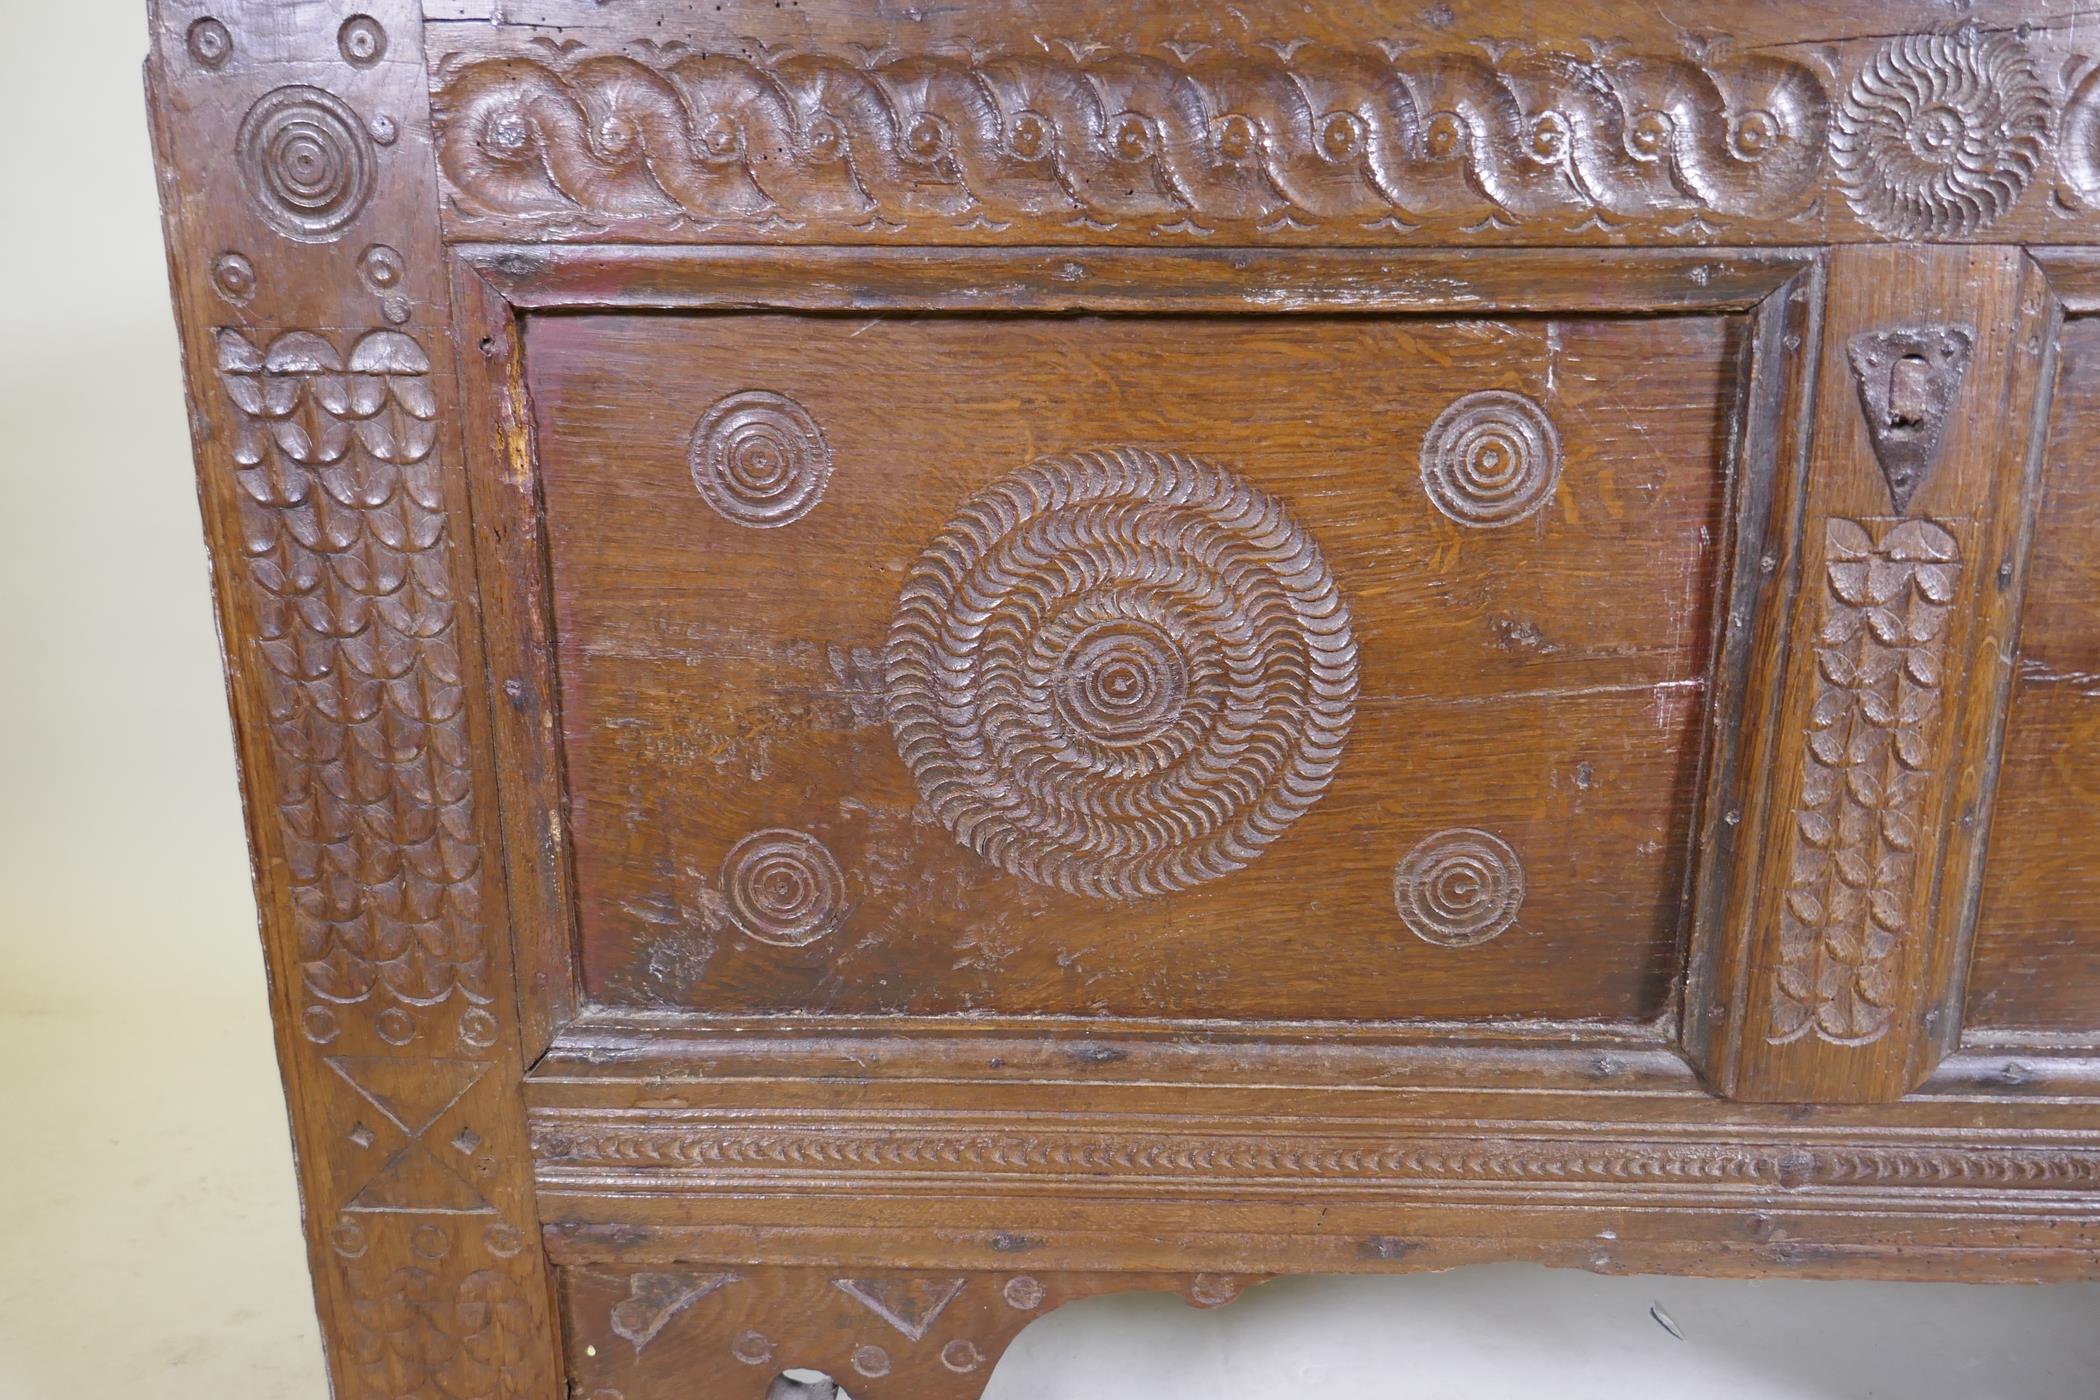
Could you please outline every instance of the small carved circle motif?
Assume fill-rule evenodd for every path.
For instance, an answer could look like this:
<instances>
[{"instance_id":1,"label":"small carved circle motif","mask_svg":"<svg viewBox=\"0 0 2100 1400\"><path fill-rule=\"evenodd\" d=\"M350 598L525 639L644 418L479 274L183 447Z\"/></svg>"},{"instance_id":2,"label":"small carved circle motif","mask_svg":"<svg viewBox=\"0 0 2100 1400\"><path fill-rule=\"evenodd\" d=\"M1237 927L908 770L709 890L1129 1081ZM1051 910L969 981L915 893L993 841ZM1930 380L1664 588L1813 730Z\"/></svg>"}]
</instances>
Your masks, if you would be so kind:
<instances>
[{"instance_id":1,"label":"small carved circle motif","mask_svg":"<svg viewBox=\"0 0 2100 1400\"><path fill-rule=\"evenodd\" d=\"M338 29L338 48L344 59L354 67L367 68L376 64L386 55L388 40L384 28L377 20L368 15L359 14L346 19Z\"/></svg>"},{"instance_id":2,"label":"small carved circle motif","mask_svg":"<svg viewBox=\"0 0 2100 1400\"><path fill-rule=\"evenodd\" d=\"M244 305L253 298L258 286L256 274L251 261L239 252L229 252L218 258L213 265L212 280L214 288L223 299L236 306Z\"/></svg>"},{"instance_id":3,"label":"small carved circle motif","mask_svg":"<svg viewBox=\"0 0 2100 1400\"><path fill-rule=\"evenodd\" d=\"M476 1048L486 1048L495 1044L499 1037L500 1029L493 1015L481 1007L471 1007L461 1014L458 1026L459 1038L465 1045Z\"/></svg>"},{"instance_id":4,"label":"small carved circle motif","mask_svg":"<svg viewBox=\"0 0 2100 1400\"><path fill-rule=\"evenodd\" d=\"M756 529L782 526L804 517L821 499L831 478L833 459L825 437L808 411L792 398L768 391L744 390L720 398L705 411L692 434L689 457L692 479L703 498L721 517Z\"/></svg>"},{"instance_id":5,"label":"small carved circle motif","mask_svg":"<svg viewBox=\"0 0 2100 1400\"><path fill-rule=\"evenodd\" d=\"M743 934L779 946L803 946L834 932L848 912L844 877L832 855L815 837L781 827L753 833L737 843L725 858L719 880L730 918Z\"/></svg>"},{"instance_id":6,"label":"small carved circle motif","mask_svg":"<svg viewBox=\"0 0 2100 1400\"><path fill-rule=\"evenodd\" d=\"M332 1227L329 1238L332 1246L338 1254L345 1258L354 1259L362 1256L369 1247L369 1240L363 1227L354 1220L344 1219Z\"/></svg>"},{"instance_id":7,"label":"small carved circle motif","mask_svg":"<svg viewBox=\"0 0 2100 1400\"><path fill-rule=\"evenodd\" d=\"M1432 423L1421 447L1420 468L1425 490L1438 511L1463 524L1481 527L1507 526L1535 514L1551 500L1562 470L1560 437L1541 406L1521 393L1486 389L1461 396L1445 408Z\"/></svg>"},{"instance_id":8,"label":"small carved circle motif","mask_svg":"<svg viewBox=\"0 0 2100 1400\"><path fill-rule=\"evenodd\" d=\"M969 1374L979 1369L985 1361L984 1353L972 1342L966 1339L957 1339L947 1343L941 1350L940 1359L944 1367L958 1374Z\"/></svg>"},{"instance_id":9,"label":"small carved circle motif","mask_svg":"<svg viewBox=\"0 0 2100 1400\"><path fill-rule=\"evenodd\" d=\"M1393 877L1395 903L1401 919L1412 932L1429 943L1459 947L1475 945L1493 939L1514 924L1525 894L1522 866L1514 851L1503 840L1485 831L1464 828L1441 831L1421 841L1398 862Z\"/></svg>"},{"instance_id":10,"label":"small carved circle motif","mask_svg":"<svg viewBox=\"0 0 2100 1400\"><path fill-rule=\"evenodd\" d=\"M891 1358L882 1347L872 1344L863 1344L855 1349L850 1358L851 1364L861 1375L873 1379L887 1375L892 1367Z\"/></svg>"},{"instance_id":11,"label":"small carved circle motif","mask_svg":"<svg viewBox=\"0 0 2100 1400\"><path fill-rule=\"evenodd\" d=\"M900 753L933 813L964 845L1013 874L1095 898L1134 899L1186 889L1243 868L1316 802L1336 769L1354 713L1358 666L1348 610L1317 544L1277 500L1220 465L1176 453L1116 447L1043 459L998 481L964 505L911 571L892 621L884 659L892 728Z\"/></svg>"},{"instance_id":12,"label":"small carved circle motif","mask_svg":"<svg viewBox=\"0 0 2100 1400\"><path fill-rule=\"evenodd\" d=\"M331 1008L316 1004L307 1006L301 1017L302 1032L311 1043L325 1045L337 1039L341 1032L339 1019Z\"/></svg>"},{"instance_id":13,"label":"small carved circle motif","mask_svg":"<svg viewBox=\"0 0 2100 1400\"><path fill-rule=\"evenodd\" d=\"M774 1344L765 1334L755 1329L744 1329L732 1341L731 1350L733 1357L743 1365L762 1365L771 1360L774 1354Z\"/></svg>"},{"instance_id":14,"label":"small carved circle motif","mask_svg":"<svg viewBox=\"0 0 2100 1400\"><path fill-rule=\"evenodd\" d=\"M406 1045L415 1038L417 1028L414 1018L400 1007L390 1007L380 1013L376 1020L376 1029L380 1037L388 1043L397 1046Z\"/></svg>"},{"instance_id":15,"label":"small carved circle motif","mask_svg":"<svg viewBox=\"0 0 2100 1400\"><path fill-rule=\"evenodd\" d=\"M484 1233L484 1244L490 1253L499 1258L510 1258L516 1256L523 1248L524 1240L520 1230L506 1223L491 1225Z\"/></svg>"},{"instance_id":16,"label":"small carved circle motif","mask_svg":"<svg viewBox=\"0 0 2100 1400\"><path fill-rule=\"evenodd\" d=\"M1028 1275L1017 1275L1007 1281L1001 1293L1009 1306L1021 1311L1031 1311L1041 1306L1045 1297L1045 1289L1038 1279Z\"/></svg>"},{"instance_id":17,"label":"small carved circle motif","mask_svg":"<svg viewBox=\"0 0 2100 1400\"><path fill-rule=\"evenodd\" d=\"M332 240L357 219L374 191L376 158L368 132L358 114L335 95L314 87L288 85L265 94L249 110L238 131L236 149L243 180L260 213L276 230L297 241L319 242Z\"/></svg>"},{"instance_id":18,"label":"small carved circle motif","mask_svg":"<svg viewBox=\"0 0 2100 1400\"><path fill-rule=\"evenodd\" d=\"M424 1259L435 1262L446 1257L452 1247L452 1238L446 1230L434 1224L424 1224L416 1229L411 1237L410 1245L413 1252Z\"/></svg>"},{"instance_id":19,"label":"small carved circle motif","mask_svg":"<svg viewBox=\"0 0 2100 1400\"><path fill-rule=\"evenodd\" d=\"M1901 238L1974 235L2006 212L2027 188L2043 156L2053 108L2031 53L2015 34L1962 27L1950 33L1910 34L1885 43L1859 72L1837 108L1832 152L1847 200L1860 219L1883 234Z\"/></svg>"},{"instance_id":20,"label":"small carved circle motif","mask_svg":"<svg viewBox=\"0 0 2100 1400\"><path fill-rule=\"evenodd\" d=\"M192 58L200 67L214 71L224 66L233 53L233 39L226 25L216 18L207 17L196 20L189 28L186 37L186 46Z\"/></svg>"}]
</instances>

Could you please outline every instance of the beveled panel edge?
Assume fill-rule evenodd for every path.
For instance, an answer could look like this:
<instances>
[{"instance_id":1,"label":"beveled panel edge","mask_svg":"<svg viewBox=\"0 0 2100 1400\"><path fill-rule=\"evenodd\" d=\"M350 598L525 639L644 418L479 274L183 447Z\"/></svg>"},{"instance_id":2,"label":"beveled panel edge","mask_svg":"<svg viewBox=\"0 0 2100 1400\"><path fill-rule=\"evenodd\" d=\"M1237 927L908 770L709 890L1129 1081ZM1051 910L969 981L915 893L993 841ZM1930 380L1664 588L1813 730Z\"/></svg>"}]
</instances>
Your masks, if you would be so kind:
<instances>
[{"instance_id":1,"label":"beveled panel edge","mask_svg":"<svg viewBox=\"0 0 2100 1400\"><path fill-rule=\"evenodd\" d=\"M527 1099L536 1106L606 1101L621 1083L666 1086L666 1102L705 1102L734 1084L985 1085L1019 1094L1045 1087L1101 1089L1105 1100L1126 1089L1171 1087L1244 1094L1323 1094L1336 1103L1471 1094L1506 1096L1505 1112L1544 1119L1564 1113L1567 1099L1627 1100L1626 1113L1708 1122L1734 1115L1749 1120L1797 1121L1797 1106L1738 1104L1712 1096L1662 1028L1594 1023L1202 1023L1051 1017L711 1017L687 1013L611 1013L593 1010L566 1025L528 1076ZM1926 1099L2019 1102L2100 1100L2100 1045L2029 1041L1972 1045L1951 1056L1900 1105L1816 1109L1817 1121L1879 1123Z\"/></svg>"},{"instance_id":2,"label":"beveled panel edge","mask_svg":"<svg viewBox=\"0 0 2100 1400\"><path fill-rule=\"evenodd\" d=\"M1233 248L1081 248L641 247L604 243L575 245L454 244L453 257L475 269L497 295L522 311L655 309L729 311L1202 314L1604 314L1646 312L1718 313L1750 310L1819 258L1817 250L1791 246L1748 250L1596 249L1395 250Z\"/></svg>"}]
</instances>

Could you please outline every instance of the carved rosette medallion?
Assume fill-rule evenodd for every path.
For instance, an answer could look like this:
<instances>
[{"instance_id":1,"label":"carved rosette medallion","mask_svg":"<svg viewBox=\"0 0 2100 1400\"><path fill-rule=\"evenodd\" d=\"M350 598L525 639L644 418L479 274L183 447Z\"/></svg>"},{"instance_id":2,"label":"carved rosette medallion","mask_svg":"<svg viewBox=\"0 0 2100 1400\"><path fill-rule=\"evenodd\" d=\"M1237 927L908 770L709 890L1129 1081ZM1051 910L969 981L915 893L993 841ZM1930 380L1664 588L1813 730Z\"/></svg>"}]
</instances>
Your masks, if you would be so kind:
<instances>
[{"instance_id":1,"label":"carved rosette medallion","mask_svg":"<svg viewBox=\"0 0 2100 1400\"><path fill-rule=\"evenodd\" d=\"M370 200L375 187L377 158L370 135L356 112L339 97L313 86L288 86L275 89L257 100L242 122L236 138L237 157L243 180L259 214L273 227L289 238L307 242L329 242L353 224Z\"/></svg>"},{"instance_id":2,"label":"carved rosette medallion","mask_svg":"<svg viewBox=\"0 0 2100 1400\"><path fill-rule=\"evenodd\" d=\"M1043 459L1002 479L967 503L922 555L903 588L884 657L892 726L901 755L934 815L967 847L1013 874L1093 897L1128 900L1186 889L1243 868L1314 804L1334 774L1354 715L1358 666L1349 613L1317 543L1278 501L1220 465L1177 453L1116 447Z\"/></svg>"},{"instance_id":3,"label":"carved rosette medallion","mask_svg":"<svg viewBox=\"0 0 2100 1400\"><path fill-rule=\"evenodd\" d=\"M1560 479L1562 460L1560 436L1543 409L1526 395L1510 391L1488 390L1466 394L1453 401L1435 419L1421 444L1420 467L1424 488L1438 511L1463 524L1482 527L1506 526L1532 516L1549 503Z\"/></svg>"},{"instance_id":4,"label":"carved rosette medallion","mask_svg":"<svg viewBox=\"0 0 2100 1400\"><path fill-rule=\"evenodd\" d=\"M1460 828L1438 832L1422 840L1399 861L1392 876L1396 909L1408 929L1426 942L1455 947L1472 946L1495 938L1515 922L1526 892L1521 862L1511 846L1487 831Z\"/></svg>"},{"instance_id":5,"label":"carved rosette medallion","mask_svg":"<svg viewBox=\"0 0 2100 1400\"><path fill-rule=\"evenodd\" d=\"M1926 826L1948 630L1961 568L1955 536L1933 520L1832 520L1826 526L1825 594L1817 650L1817 687L1809 720L1802 788L1791 834L1789 880L1781 911L1781 954L1769 1040L1780 1044L1811 1034L1836 1044L1866 1044L1882 1038L1892 1025L1900 949L1909 936L1918 871L1917 846Z\"/></svg>"},{"instance_id":6,"label":"carved rosette medallion","mask_svg":"<svg viewBox=\"0 0 2100 1400\"><path fill-rule=\"evenodd\" d=\"M719 514L732 522L756 528L779 527L800 519L820 502L831 476L833 461L830 447L814 419L802 405L783 394L748 389L721 397L704 412L692 435L689 454L691 476L702 497Z\"/></svg>"},{"instance_id":7,"label":"carved rosette medallion","mask_svg":"<svg viewBox=\"0 0 2100 1400\"><path fill-rule=\"evenodd\" d=\"M802 946L834 932L849 912L844 876L829 850L813 836L785 828L758 831L740 840L726 856L720 873L720 886L730 919L741 933L758 940L782 946Z\"/></svg>"},{"instance_id":8,"label":"carved rosette medallion","mask_svg":"<svg viewBox=\"0 0 2100 1400\"><path fill-rule=\"evenodd\" d=\"M1951 33L1901 36L1886 43L1859 73L1837 106L1832 155L1847 200L1860 219L1878 231L1900 239L1972 236L2004 214L2025 191L2043 157L2052 119L2051 100L2030 52L2014 34L1963 27Z\"/></svg>"}]
</instances>

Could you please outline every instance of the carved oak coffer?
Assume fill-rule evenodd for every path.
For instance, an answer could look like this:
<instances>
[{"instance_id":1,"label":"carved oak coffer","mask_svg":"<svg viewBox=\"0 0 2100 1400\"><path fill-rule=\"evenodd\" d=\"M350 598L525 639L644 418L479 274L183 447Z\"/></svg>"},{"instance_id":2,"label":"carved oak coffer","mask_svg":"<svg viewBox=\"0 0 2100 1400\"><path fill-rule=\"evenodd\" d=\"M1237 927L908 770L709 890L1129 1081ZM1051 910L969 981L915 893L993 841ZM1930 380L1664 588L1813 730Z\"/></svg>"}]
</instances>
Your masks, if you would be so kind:
<instances>
[{"instance_id":1,"label":"carved oak coffer","mask_svg":"<svg viewBox=\"0 0 2100 1400\"><path fill-rule=\"evenodd\" d=\"M1207 1306L1274 1275L1527 1259L1599 1269L2025 1281L2100 1276L2100 468L2100 48L2058 6L1901 4L1202 7L1053 0L952 8L613 0L157 0L148 74L196 445L310 1247L337 1394L348 1397L974 1396L1013 1334L1062 1300L1117 1289L1174 1289Z\"/></svg>"}]
</instances>

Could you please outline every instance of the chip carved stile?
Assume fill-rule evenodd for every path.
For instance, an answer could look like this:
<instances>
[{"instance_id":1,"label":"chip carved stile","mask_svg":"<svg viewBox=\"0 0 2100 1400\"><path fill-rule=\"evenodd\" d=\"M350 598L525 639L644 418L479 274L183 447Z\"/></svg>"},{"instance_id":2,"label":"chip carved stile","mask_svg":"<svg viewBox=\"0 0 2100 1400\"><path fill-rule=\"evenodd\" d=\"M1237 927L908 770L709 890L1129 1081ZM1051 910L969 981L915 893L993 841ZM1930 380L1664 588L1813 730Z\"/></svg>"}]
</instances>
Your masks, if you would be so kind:
<instances>
[{"instance_id":1,"label":"chip carved stile","mask_svg":"<svg viewBox=\"0 0 2100 1400\"><path fill-rule=\"evenodd\" d=\"M1220 465L1178 453L1119 447L1046 458L999 480L964 505L909 573L891 624L885 659L890 721L899 752L932 813L964 845L1012 874L1097 898L1129 900L1181 891L1245 867L1316 803L1338 766L1356 707L1358 660L1348 609L1316 542L1279 501Z\"/></svg>"},{"instance_id":2,"label":"chip carved stile","mask_svg":"<svg viewBox=\"0 0 2100 1400\"><path fill-rule=\"evenodd\" d=\"M1780 910L1781 960L1774 978L1770 1040L1779 1044L1810 1036L1839 1045L1869 1045L1887 1034L1894 1020L1901 953L1912 938L1920 881L1931 873L1919 864L1918 848L1935 818L1926 802L1938 779L1936 733L1942 721L1948 637L1961 567L1956 536L1931 519L1827 521L1821 621L1815 644L1816 679L1802 759L1801 792L1789 837L1789 874Z\"/></svg>"},{"instance_id":3,"label":"chip carved stile","mask_svg":"<svg viewBox=\"0 0 2100 1400\"><path fill-rule=\"evenodd\" d=\"M289 1035L283 1062L335 1393L349 1400L541 1400L552 1391L550 1296L538 1239L518 1083L517 1019L500 881L490 864L485 760L471 712L483 682L457 504L456 411L421 65L386 61L421 49L420 13L402 0L303 7L296 26L273 6L203 7L162 0L149 76L160 156L185 197L167 202L167 227L189 357L198 467L242 745L266 951Z\"/></svg>"},{"instance_id":4,"label":"chip carved stile","mask_svg":"<svg viewBox=\"0 0 2100 1400\"><path fill-rule=\"evenodd\" d=\"M1823 164L1830 96L1815 68L1755 54L1711 61L1510 46L1445 50L1305 45L1234 50L1203 46L1148 53L1030 47L960 56L774 51L600 54L558 62L543 54L447 59L434 77L441 163L456 214L466 222L521 221L555 234L617 224L688 230L1000 230L1016 222L1199 239L1231 226L1261 232L1360 228L1402 233L1425 221L1485 230L1544 220L1556 227L1680 224L1705 215L1786 218L1810 204Z\"/></svg>"}]
</instances>

